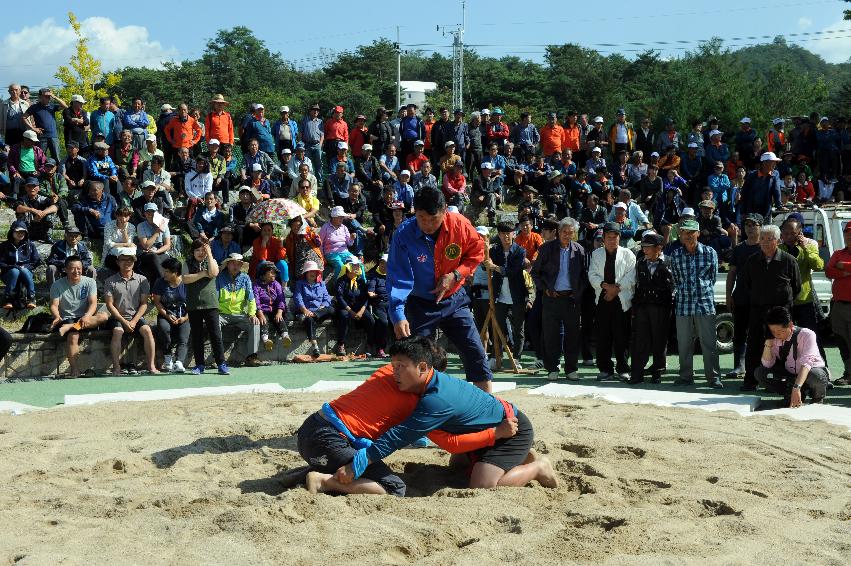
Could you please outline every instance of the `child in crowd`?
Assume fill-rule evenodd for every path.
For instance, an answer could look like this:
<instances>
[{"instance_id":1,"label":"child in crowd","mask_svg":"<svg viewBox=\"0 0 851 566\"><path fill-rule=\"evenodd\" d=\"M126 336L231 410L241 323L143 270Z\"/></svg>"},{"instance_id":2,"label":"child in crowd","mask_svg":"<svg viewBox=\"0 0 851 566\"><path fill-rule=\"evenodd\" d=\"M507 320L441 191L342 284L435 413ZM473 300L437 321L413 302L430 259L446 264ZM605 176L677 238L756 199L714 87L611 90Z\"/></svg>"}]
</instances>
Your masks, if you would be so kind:
<instances>
[{"instance_id":1,"label":"child in crowd","mask_svg":"<svg viewBox=\"0 0 851 566\"><path fill-rule=\"evenodd\" d=\"M292 342L288 332L288 327L286 319L286 300L282 284L277 280L278 270L274 263L267 261L262 261L257 268L257 276L253 285L254 298L257 305L257 316L260 322L261 340L267 350L272 351L275 342L271 337L273 332L279 335L284 348L291 346Z\"/></svg>"}]
</instances>

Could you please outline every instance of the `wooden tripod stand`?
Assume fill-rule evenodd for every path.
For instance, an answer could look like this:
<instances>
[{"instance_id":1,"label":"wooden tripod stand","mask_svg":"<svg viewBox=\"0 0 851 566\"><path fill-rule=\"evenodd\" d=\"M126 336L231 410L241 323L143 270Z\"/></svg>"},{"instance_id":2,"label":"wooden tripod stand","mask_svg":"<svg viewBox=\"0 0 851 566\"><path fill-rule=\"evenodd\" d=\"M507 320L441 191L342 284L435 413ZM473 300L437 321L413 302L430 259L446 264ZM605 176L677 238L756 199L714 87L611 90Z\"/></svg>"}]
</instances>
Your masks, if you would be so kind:
<instances>
[{"instance_id":1,"label":"wooden tripod stand","mask_svg":"<svg viewBox=\"0 0 851 566\"><path fill-rule=\"evenodd\" d=\"M502 356L503 352L506 354L513 369L513 373L518 374L524 371L518 365L511 351L506 338L496 318L494 292L492 282L492 268L486 265L489 308L479 336L486 350L489 334L493 344L493 352L496 363L496 369L502 369ZM485 262L489 260L489 249L486 241L485 250Z\"/></svg>"}]
</instances>

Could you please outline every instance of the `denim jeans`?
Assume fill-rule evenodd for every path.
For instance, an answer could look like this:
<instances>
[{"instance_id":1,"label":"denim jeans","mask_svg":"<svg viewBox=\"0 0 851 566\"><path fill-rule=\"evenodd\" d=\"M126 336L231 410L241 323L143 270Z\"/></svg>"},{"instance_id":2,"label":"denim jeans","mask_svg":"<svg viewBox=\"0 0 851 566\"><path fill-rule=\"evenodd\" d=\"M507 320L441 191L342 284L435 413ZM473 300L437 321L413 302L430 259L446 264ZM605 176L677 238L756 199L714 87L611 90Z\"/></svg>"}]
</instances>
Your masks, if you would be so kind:
<instances>
[{"instance_id":1,"label":"denim jeans","mask_svg":"<svg viewBox=\"0 0 851 566\"><path fill-rule=\"evenodd\" d=\"M26 294L26 298L33 298L35 295L35 288L32 271L25 267L12 267L6 273L1 276L6 285L6 296L9 297L16 293L19 283Z\"/></svg>"}]
</instances>

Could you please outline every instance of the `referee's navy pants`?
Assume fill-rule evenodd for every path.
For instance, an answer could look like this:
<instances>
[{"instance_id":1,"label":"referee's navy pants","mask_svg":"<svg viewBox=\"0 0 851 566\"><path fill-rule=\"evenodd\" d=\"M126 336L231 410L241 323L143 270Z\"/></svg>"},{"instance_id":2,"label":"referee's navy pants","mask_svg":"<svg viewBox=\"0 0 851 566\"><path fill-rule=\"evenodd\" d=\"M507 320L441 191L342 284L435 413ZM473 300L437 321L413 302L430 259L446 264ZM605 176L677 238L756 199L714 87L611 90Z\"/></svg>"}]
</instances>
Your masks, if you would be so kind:
<instances>
[{"instance_id":1,"label":"referee's navy pants","mask_svg":"<svg viewBox=\"0 0 851 566\"><path fill-rule=\"evenodd\" d=\"M436 303L432 300L409 295L405 310L410 327L411 335L431 337L438 327L446 334L450 342L457 349L464 367L467 381L474 382L491 381L493 377L487 362L487 358L469 306L470 301L465 290L461 288L456 293Z\"/></svg>"}]
</instances>

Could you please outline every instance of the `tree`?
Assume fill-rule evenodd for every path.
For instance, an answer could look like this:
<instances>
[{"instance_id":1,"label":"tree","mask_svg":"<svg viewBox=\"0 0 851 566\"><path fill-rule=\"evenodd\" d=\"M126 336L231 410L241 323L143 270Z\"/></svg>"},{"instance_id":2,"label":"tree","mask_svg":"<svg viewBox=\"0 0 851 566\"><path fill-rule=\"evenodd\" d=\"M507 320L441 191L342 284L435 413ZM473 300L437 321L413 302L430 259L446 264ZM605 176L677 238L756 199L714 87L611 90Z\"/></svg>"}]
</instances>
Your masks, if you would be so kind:
<instances>
[{"instance_id":1,"label":"tree","mask_svg":"<svg viewBox=\"0 0 851 566\"><path fill-rule=\"evenodd\" d=\"M845 10L844 13L844 19L847 20L851 20L851 10ZM851 2L851 0L845 0L845 2Z\"/></svg>"},{"instance_id":2,"label":"tree","mask_svg":"<svg viewBox=\"0 0 851 566\"><path fill-rule=\"evenodd\" d=\"M113 72L103 74L101 61L92 56L88 47L88 41L82 33L80 24L73 12L68 13L69 22L77 38L75 53L71 57L68 65L63 65L58 68L55 77L63 86L58 90L57 95L67 102L73 94L81 94L86 101L84 108L90 111L98 107L98 97L107 96L111 90L118 85L121 80L121 76Z\"/></svg>"}]
</instances>

